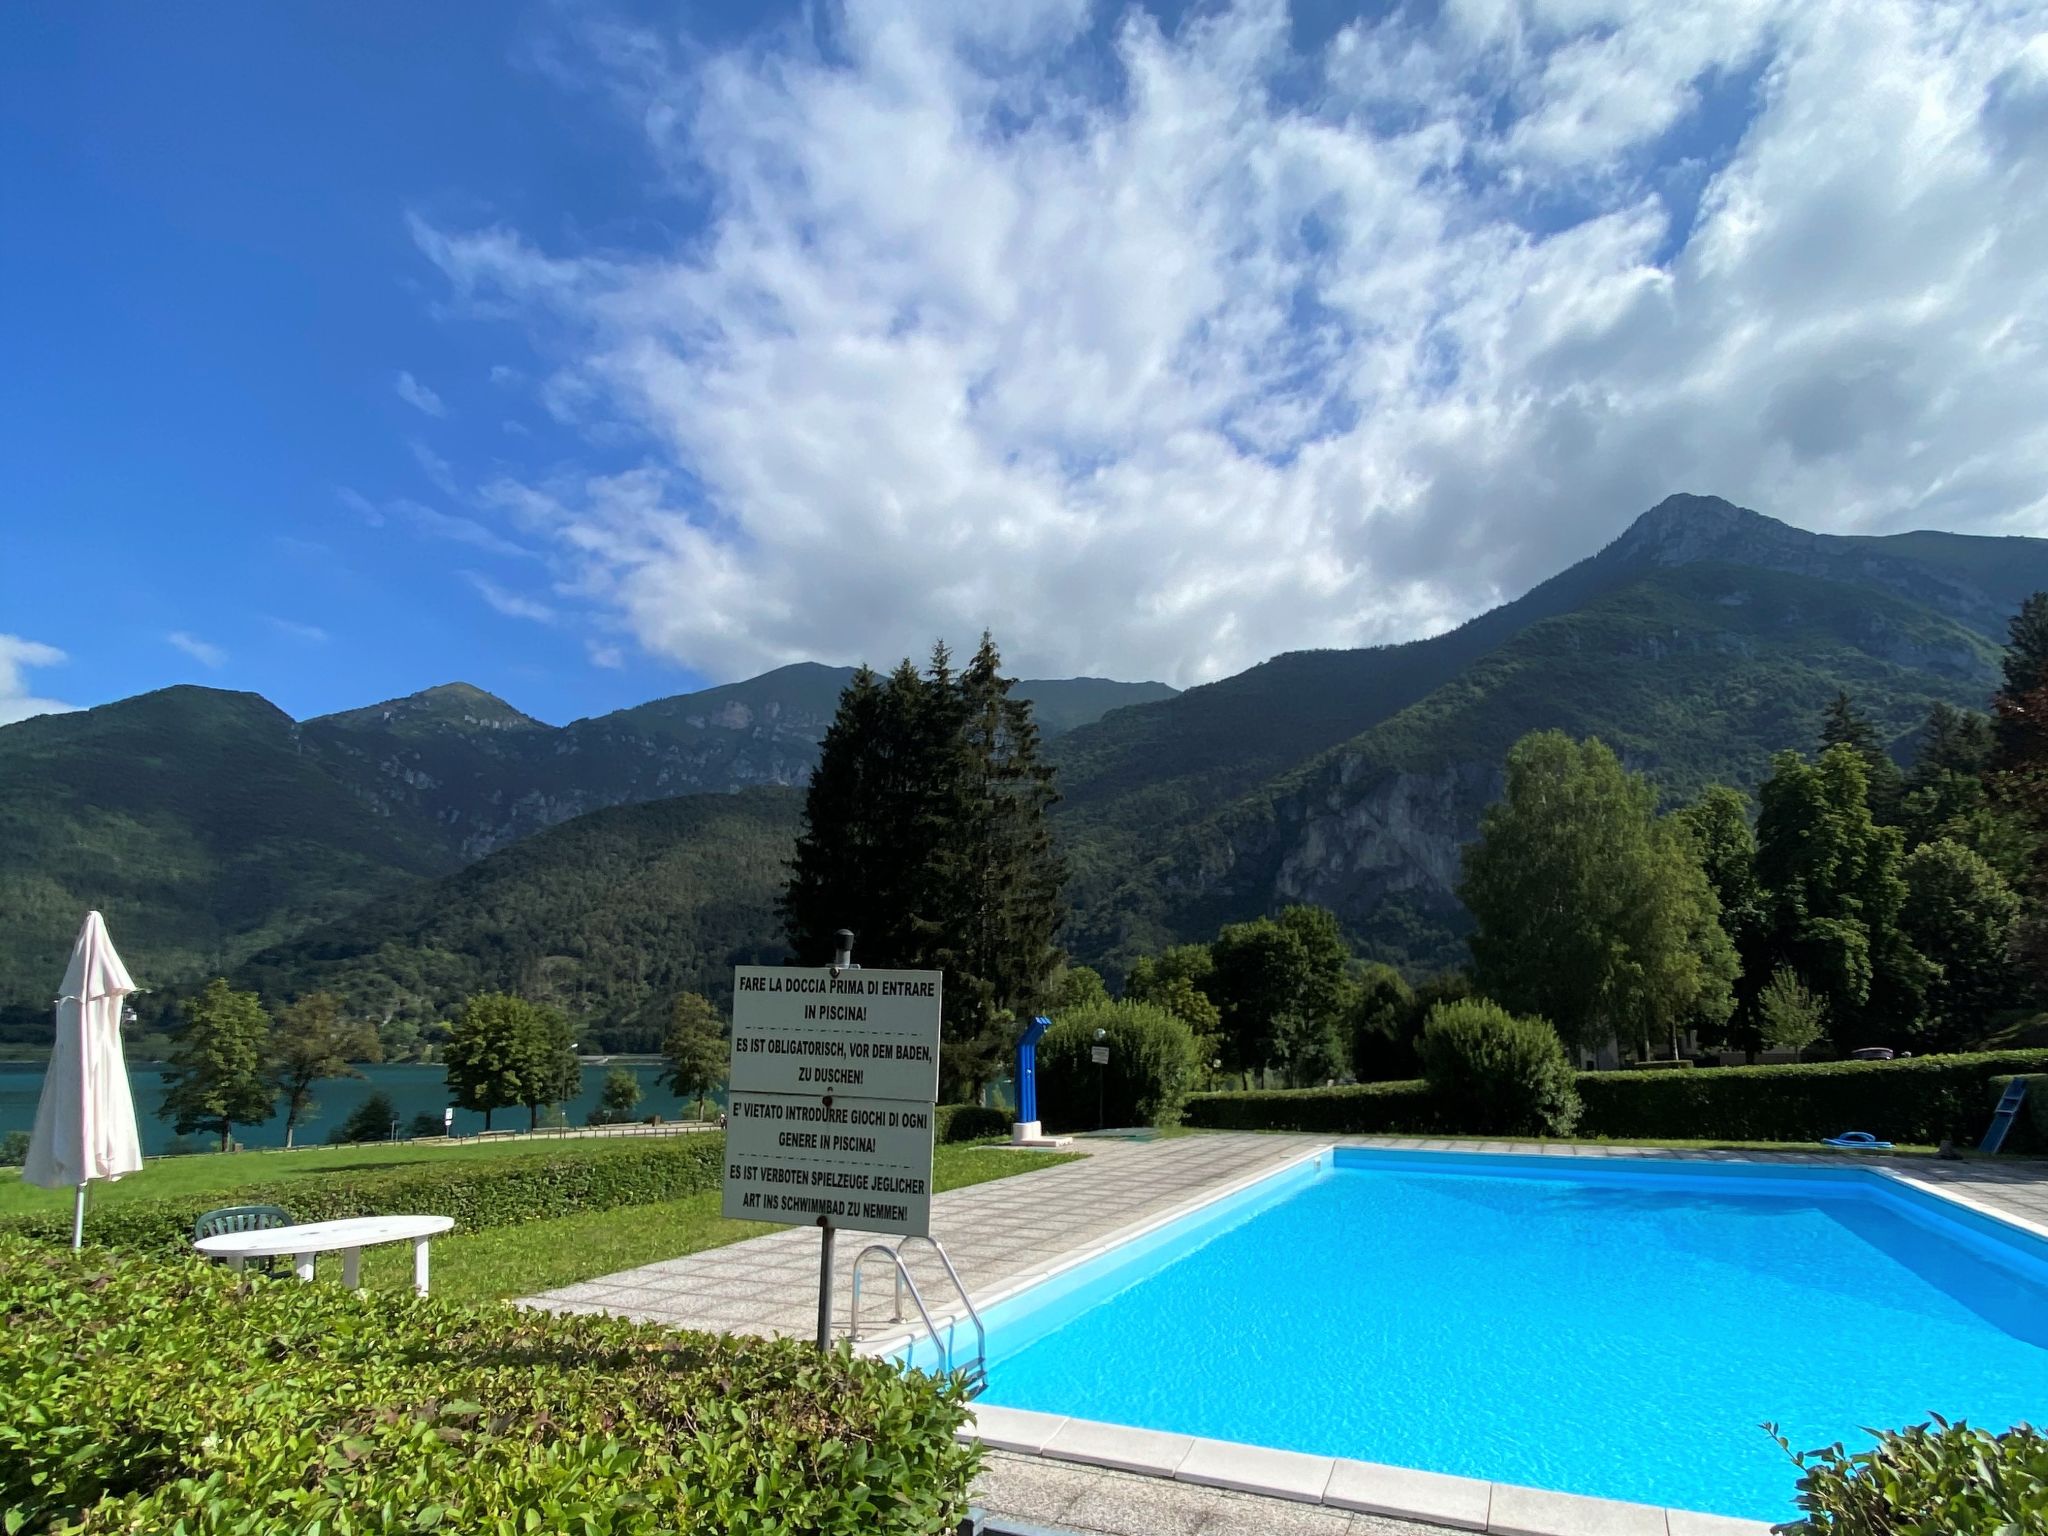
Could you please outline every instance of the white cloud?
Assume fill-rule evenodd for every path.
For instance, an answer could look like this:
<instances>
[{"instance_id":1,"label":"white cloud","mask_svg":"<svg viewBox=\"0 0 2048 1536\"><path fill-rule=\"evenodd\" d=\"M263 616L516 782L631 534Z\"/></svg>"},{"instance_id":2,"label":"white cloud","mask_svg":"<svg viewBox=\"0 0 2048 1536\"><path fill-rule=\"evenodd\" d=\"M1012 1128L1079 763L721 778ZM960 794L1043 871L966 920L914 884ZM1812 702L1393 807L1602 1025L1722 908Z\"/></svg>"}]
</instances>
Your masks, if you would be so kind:
<instances>
[{"instance_id":1,"label":"white cloud","mask_svg":"<svg viewBox=\"0 0 2048 1536\"><path fill-rule=\"evenodd\" d=\"M975 8L846 0L814 35L766 36L737 51L673 53L649 35L604 31L588 65L647 131L651 161L715 213L667 253L546 252L516 229L413 229L463 305L524 322L555 362L539 398L606 452L640 442L640 468L498 481L487 496L567 552L570 589L615 608L646 648L723 677L802 657L883 661L992 626L1018 669L1202 680L1284 649L1399 639L1456 621L1587 553L1670 490L1713 491L1812 527L1877 531L1917 525L2048 533L2048 198L2048 54L2041 7L1743 0L1679 10L1645 0L1545 0L1393 10L1297 55L1280 0L1251 0L1165 32L1140 9L1113 14L1114 58L1077 70L1090 16L1073 3Z\"/></svg>"},{"instance_id":2,"label":"white cloud","mask_svg":"<svg viewBox=\"0 0 2048 1536\"><path fill-rule=\"evenodd\" d=\"M79 707L31 694L25 674L29 669L55 666L66 662L66 654L57 648L9 634L0 634L0 725L7 725L33 716L74 711Z\"/></svg>"},{"instance_id":3,"label":"white cloud","mask_svg":"<svg viewBox=\"0 0 2048 1536\"><path fill-rule=\"evenodd\" d=\"M349 487L338 487L336 493L338 499L372 528L385 527L393 518L424 537L456 543L506 558L533 559L536 552L506 537L474 518L448 513L410 498L398 497L380 505ZM452 487L452 470L446 474Z\"/></svg>"},{"instance_id":4,"label":"white cloud","mask_svg":"<svg viewBox=\"0 0 2048 1536\"><path fill-rule=\"evenodd\" d=\"M426 415L437 418L445 417L447 413L445 404L436 392L421 382L410 371L399 371L394 382L394 390L400 399Z\"/></svg>"},{"instance_id":5,"label":"white cloud","mask_svg":"<svg viewBox=\"0 0 2048 1536\"><path fill-rule=\"evenodd\" d=\"M312 644L325 644L331 637L329 632L319 625L272 616L268 621L273 627L286 636Z\"/></svg>"},{"instance_id":6,"label":"white cloud","mask_svg":"<svg viewBox=\"0 0 2048 1536\"><path fill-rule=\"evenodd\" d=\"M461 575L494 611L506 616L542 623L553 623L557 617L555 609L547 604L506 588L479 572L464 570Z\"/></svg>"},{"instance_id":7,"label":"white cloud","mask_svg":"<svg viewBox=\"0 0 2048 1536\"><path fill-rule=\"evenodd\" d=\"M221 647L181 630L168 633L165 638L170 645L210 669L220 669L228 659L228 653Z\"/></svg>"},{"instance_id":8,"label":"white cloud","mask_svg":"<svg viewBox=\"0 0 2048 1536\"><path fill-rule=\"evenodd\" d=\"M587 640L586 647L588 657L593 666L606 669L620 669L625 665L623 649L617 645Z\"/></svg>"}]
</instances>

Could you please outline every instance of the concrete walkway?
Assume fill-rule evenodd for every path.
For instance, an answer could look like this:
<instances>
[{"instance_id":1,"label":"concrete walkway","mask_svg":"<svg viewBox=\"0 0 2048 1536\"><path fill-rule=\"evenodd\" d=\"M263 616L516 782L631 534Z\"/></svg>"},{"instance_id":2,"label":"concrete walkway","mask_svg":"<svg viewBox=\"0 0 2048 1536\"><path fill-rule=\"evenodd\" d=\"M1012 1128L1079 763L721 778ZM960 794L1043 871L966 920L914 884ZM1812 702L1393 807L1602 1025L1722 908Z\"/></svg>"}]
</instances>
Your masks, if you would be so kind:
<instances>
[{"instance_id":1,"label":"concrete walkway","mask_svg":"<svg viewBox=\"0 0 2048 1536\"><path fill-rule=\"evenodd\" d=\"M971 1296L979 1296L1132 1224L1201 1197L1206 1191L1300 1156L1315 1141L1309 1138L1222 1133L1149 1142L1077 1141L1087 1160L936 1195L931 1231L944 1244ZM597 1312L714 1331L811 1336L815 1331L820 1236L815 1228L793 1227L760 1238L599 1278L529 1298L526 1304L562 1312ZM844 1336L852 1266L869 1235L843 1231L836 1240L834 1288L835 1332ZM905 1256L935 1314L958 1310L934 1256L914 1250ZM875 1262L862 1282L881 1291L870 1322L888 1313L887 1266Z\"/></svg>"},{"instance_id":2,"label":"concrete walkway","mask_svg":"<svg viewBox=\"0 0 2048 1536\"><path fill-rule=\"evenodd\" d=\"M1533 1143L1232 1133L1216 1133L1147 1142L1081 1140L1085 1160L943 1194L934 1199L932 1224L973 1296L986 1297L1097 1247L1123 1230L1156 1220L1332 1143L1417 1150L1883 1167L1985 1209L2048 1230L2048 1161L1937 1160L1844 1154L1687 1151ZM1021 1524L1116 1536L1441 1536L1439 1527L1055 1459L992 1449L975 1495L988 1510ZM794 1229L529 1297L524 1304L564 1312L598 1312L713 1331L808 1335L815 1331L819 1237L814 1228ZM1749 1536L1765 1526L1616 1504L1588 1525L1598 1502L1537 1495L1572 1507L1536 1521L1487 1517L1486 1528L1529 1536L1605 1536ZM910 1265L941 1324L956 1309L936 1260L925 1250ZM836 1331L844 1337L851 1266L865 1235L840 1235L833 1291ZM887 1270L878 1263L868 1271L870 1332L889 1331Z\"/></svg>"}]
</instances>

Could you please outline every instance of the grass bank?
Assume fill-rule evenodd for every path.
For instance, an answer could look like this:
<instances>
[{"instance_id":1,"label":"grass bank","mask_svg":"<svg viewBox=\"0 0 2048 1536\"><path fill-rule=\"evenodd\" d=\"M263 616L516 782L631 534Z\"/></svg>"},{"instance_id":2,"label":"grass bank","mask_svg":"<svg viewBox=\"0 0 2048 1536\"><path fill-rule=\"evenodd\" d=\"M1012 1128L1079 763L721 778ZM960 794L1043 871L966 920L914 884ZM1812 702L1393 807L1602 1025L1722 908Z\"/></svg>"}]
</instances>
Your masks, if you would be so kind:
<instances>
[{"instance_id":1,"label":"grass bank","mask_svg":"<svg viewBox=\"0 0 2048 1536\"><path fill-rule=\"evenodd\" d=\"M725 1219L720 1213L721 1194L710 1191L676 1200L600 1211L453 1236L435 1241L431 1256L433 1293L459 1301L510 1299L733 1243L781 1229L775 1224ZM934 1190L942 1193L1075 1160L1075 1154L969 1146L939 1146L935 1151ZM399 1290L411 1284L410 1247L400 1244L364 1253L363 1284ZM321 1274L340 1261L332 1257L321 1260Z\"/></svg>"}]
</instances>

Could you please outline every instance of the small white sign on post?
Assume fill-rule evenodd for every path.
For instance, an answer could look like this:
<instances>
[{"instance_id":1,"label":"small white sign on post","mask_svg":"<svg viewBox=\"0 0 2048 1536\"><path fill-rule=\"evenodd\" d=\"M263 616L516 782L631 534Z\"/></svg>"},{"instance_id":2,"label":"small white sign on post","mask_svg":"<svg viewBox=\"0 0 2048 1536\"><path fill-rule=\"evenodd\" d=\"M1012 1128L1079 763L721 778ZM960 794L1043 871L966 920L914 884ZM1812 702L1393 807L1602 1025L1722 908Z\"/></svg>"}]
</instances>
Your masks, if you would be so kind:
<instances>
[{"instance_id":1,"label":"small white sign on post","mask_svg":"<svg viewBox=\"0 0 2048 1536\"><path fill-rule=\"evenodd\" d=\"M853 1229L928 1236L942 999L942 972L749 966L736 968L722 1213L737 1218Z\"/></svg>"},{"instance_id":2,"label":"small white sign on post","mask_svg":"<svg viewBox=\"0 0 2048 1536\"><path fill-rule=\"evenodd\" d=\"M1105 1065L1109 1062L1110 1052L1106 1045L1096 1045L1091 1048L1091 1059L1094 1064Z\"/></svg>"}]
</instances>

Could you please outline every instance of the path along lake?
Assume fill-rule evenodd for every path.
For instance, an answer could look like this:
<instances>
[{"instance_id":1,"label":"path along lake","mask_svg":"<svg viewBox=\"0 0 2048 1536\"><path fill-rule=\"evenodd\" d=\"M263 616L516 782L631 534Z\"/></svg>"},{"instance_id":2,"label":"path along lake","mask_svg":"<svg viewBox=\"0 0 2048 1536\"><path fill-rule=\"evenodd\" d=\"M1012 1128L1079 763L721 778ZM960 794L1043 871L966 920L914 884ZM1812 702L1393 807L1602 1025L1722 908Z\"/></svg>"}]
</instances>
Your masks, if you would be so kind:
<instances>
[{"instance_id":1,"label":"path along lake","mask_svg":"<svg viewBox=\"0 0 2048 1536\"><path fill-rule=\"evenodd\" d=\"M438 1118L451 1103L442 1066L435 1064L386 1064L364 1066L365 1077L324 1080L313 1088L316 1109L295 1131L298 1145L322 1144L372 1092L384 1092L394 1104L401 1137L408 1133L415 1116L424 1112ZM140 1063L129 1069L142 1145L146 1156L172 1151L179 1140L170 1122L155 1113L163 1101L164 1077L160 1068ZM45 1071L42 1063L0 1063L0 1132L31 1129ZM642 1094L635 1116L660 1115L664 1121L689 1118L694 1112L694 1101L683 1101L659 1083L660 1064L620 1064L640 1082ZM569 1125L581 1127L596 1104L610 1066L584 1065L580 1094L564 1108ZM247 1147L280 1147L285 1140L283 1108L266 1124L235 1127L235 1138ZM524 1130L529 1114L522 1106L496 1111L491 1122L497 1130ZM483 1115L457 1109L454 1124L459 1136L483 1130ZM706 1115L715 1115L722 1104L723 1093L706 1099Z\"/></svg>"}]
</instances>

